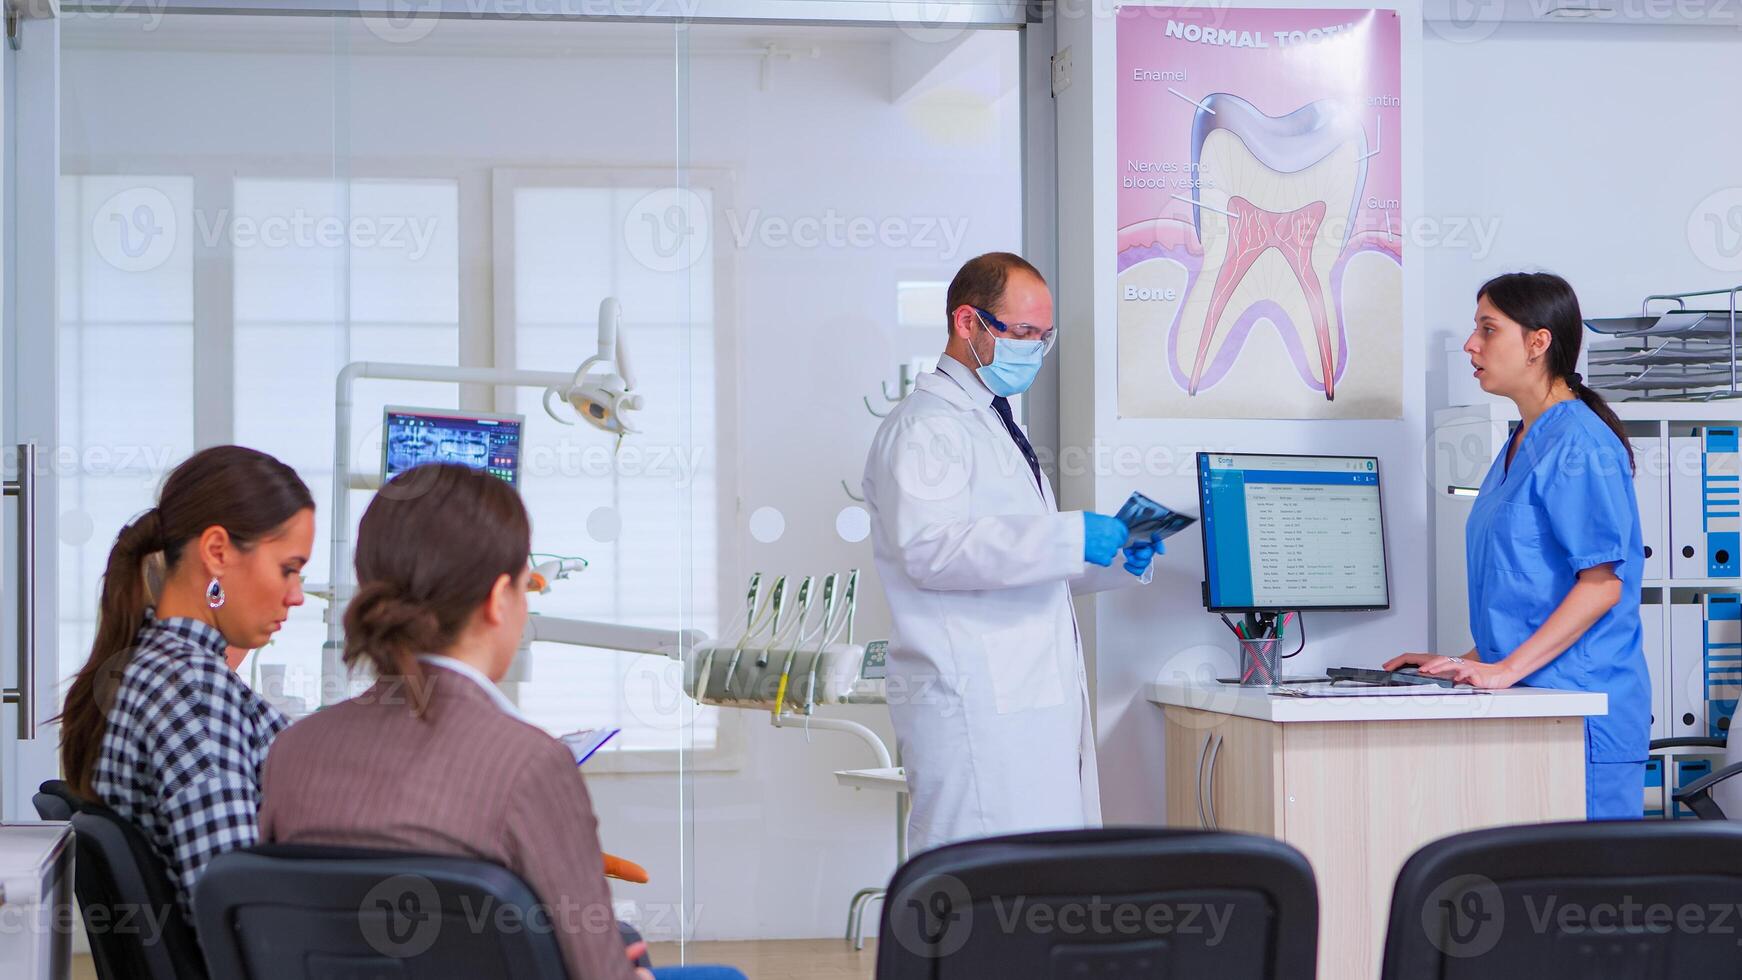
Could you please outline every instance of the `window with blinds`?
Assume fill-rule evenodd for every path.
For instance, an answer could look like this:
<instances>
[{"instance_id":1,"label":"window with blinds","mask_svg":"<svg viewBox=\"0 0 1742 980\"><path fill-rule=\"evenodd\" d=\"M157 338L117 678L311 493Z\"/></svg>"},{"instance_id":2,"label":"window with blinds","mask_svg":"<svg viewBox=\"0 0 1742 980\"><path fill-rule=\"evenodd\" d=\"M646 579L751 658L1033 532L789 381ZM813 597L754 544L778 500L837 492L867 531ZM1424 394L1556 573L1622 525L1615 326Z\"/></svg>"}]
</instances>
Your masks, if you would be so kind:
<instances>
[{"instance_id":1,"label":"window with blinds","mask_svg":"<svg viewBox=\"0 0 1742 980\"><path fill-rule=\"evenodd\" d=\"M329 525L333 488L334 384L338 372L350 361L371 360L455 365L459 363L459 241L457 181L439 179L287 179L246 177L235 180L227 233L233 269L234 440L274 455L297 469L316 497L317 538L304 581L317 584L331 582ZM319 705L325 602L310 597L254 662L254 682L292 715ZM457 385L365 380L354 390L352 466L364 476L379 470L381 412L387 404L450 408L458 406ZM352 536L372 494L353 490L350 505Z\"/></svg>"},{"instance_id":2,"label":"window with blinds","mask_svg":"<svg viewBox=\"0 0 1742 980\"><path fill-rule=\"evenodd\" d=\"M599 300L612 295L620 301L626 353L647 408L634 419L639 431L622 441L591 427L559 424L543 411L540 392L520 391L517 410L527 415L523 492L533 518L535 550L587 558L588 570L533 600L538 613L648 627L718 632L718 451L713 280L707 261L677 268L641 256L624 230L656 186L590 186L545 175L544 182L498 194L497 207L511 206L511 221L498 223L497 290L510 290L511 324L517 365L530 370L571 370L596 351ZM521 686L520 705L535 722L554 732L609 725L624 730L606 749L618 753L714 749L718 737L719 709L698 706L683 695L680 664L646 655L542 643L534 645L530 682Z\"/></svg>"},{"instance_id":3,"label":"window with blinds","mask_svg":"<svg viewBox=\"0 0 1742 980\"><path fill-rule=\"evenodd\" d=\"M94 635L99 586L116 533L129 520L152 505L163 472L193 451L194 248L193 179L187 176L139 175L63 175L59 180L58 235L59 260L58 415L60 445L49 463L60 482L58 669L60 691L87 658Z\"/></svg>"}]
</instances>

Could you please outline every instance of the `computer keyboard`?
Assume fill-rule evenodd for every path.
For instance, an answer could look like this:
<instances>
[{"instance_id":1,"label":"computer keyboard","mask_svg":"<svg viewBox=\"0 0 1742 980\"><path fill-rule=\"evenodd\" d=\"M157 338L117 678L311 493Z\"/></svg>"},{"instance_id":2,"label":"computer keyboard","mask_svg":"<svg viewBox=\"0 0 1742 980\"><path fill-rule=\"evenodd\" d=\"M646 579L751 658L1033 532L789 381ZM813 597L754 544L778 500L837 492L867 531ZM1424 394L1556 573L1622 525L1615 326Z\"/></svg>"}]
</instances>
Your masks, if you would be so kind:
<instances>
[{"instance_id":1,"label":"computer keyboard","mask_svg":"<svg viewBox=\"0 0 1742 980\"><path fill-rule=\"evenodd\" d=\"M1464 686L1450 678L1421 674L1412 666L1393 671L1354 667L1335 667L1327 669L1326 674L1334 681L1349 681L1379 686L1430 685L1450 688Z\"/></svg>"}]
</instances>

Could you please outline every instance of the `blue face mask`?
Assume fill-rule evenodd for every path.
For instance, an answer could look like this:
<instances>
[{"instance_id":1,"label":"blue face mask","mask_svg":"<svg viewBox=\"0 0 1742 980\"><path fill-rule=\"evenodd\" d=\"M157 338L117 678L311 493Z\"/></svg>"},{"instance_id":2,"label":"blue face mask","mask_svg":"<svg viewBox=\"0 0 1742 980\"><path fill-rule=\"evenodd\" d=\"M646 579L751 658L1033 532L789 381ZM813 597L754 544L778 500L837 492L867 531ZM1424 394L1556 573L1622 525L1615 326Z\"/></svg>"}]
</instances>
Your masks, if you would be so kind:
<instances>
[{"instance_id":1,"label":"blue face mask","mask_svg":"<svg viewBox=\"0 0 1742 980\"><path fill-rule=\"evenodd\" d=\"M1023 393L1032 385L1042 365L1047 347L1045 340L1032 340L1026 341L995 337L993 363L980 362L978 354L974 352L979 377L996 396L1009 397ZM985 315L975 312L985 327Z\"/></svg>"}]
</instances>

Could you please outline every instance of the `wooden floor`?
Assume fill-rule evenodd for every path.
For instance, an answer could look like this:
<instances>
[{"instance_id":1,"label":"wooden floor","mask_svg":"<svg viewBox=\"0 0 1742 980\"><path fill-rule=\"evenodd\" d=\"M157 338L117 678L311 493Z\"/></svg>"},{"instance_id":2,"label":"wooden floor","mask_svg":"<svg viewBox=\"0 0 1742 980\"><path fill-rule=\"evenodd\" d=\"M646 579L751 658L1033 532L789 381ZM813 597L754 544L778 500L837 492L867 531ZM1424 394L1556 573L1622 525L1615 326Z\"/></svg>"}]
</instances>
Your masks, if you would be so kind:
<instances>
[{"instance_id":1,"label":"wooden floor","mask_svg":"<svg viewBox=\"0 0 1742 980\"><path fill-rule=\"evenodd\" d=\"M688 963L693 964L726 965L737 967L753 980L868 980L874 974L876 939L868 940L863 951L855 952L848 943L838 939L720 942L701 942L688 944ZM679 964L675 945L654 944L650 951L654 962L662 966ZM75 956L72 974L73 980L97 980L90 956Z\"/></svg>"},{"instance_id":2,"label":"wooden floor","mask_svg":"<svg viewBox=\"0 0 1742 980\"><path fill-rule=\"evenodd\" d=\"M737 967L753 980L869 980L873 977L876 957L876 939L868 939L863 951L855 952L847 941L835 938L808 940L718 942L699 942L687 944L687 962L691 964L724 965ZM676 948L653 944L649 952L655 965L677 965Z\"/></svg>"}]
</instances>

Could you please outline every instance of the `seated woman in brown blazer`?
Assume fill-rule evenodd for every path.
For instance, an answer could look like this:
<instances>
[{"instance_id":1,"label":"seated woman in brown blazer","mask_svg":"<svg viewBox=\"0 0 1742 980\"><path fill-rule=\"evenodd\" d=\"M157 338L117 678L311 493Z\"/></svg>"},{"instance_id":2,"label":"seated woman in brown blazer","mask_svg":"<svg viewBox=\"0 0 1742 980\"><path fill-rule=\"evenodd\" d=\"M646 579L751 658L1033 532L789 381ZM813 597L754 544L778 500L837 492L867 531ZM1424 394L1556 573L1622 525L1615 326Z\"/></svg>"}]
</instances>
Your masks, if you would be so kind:
<instances>
[{"instance_id":1,"label":"seated woman in brown blazer","mask_svg":"<svg viewBox=\"0 0 1742 980\"><path fill-rule=\"evenodd\" d=\"M495 477L455 465L433 464L410 470L385 485L360 520L355 557L359 586L345 613L346 663L369 665L379 679L367 692L294 723L276 738L264 767L260 830L262 841L394 849L465 856L495 862L519 875L547 907L571 977L581 980L626 980L649 973L633 969L616 925L588 790L567 747L524 720L492 683L507 673L526 625L530 526L518 493ZM658 978L741 978L734 969L661 968Z\"/></svg>"}]
</instances>

